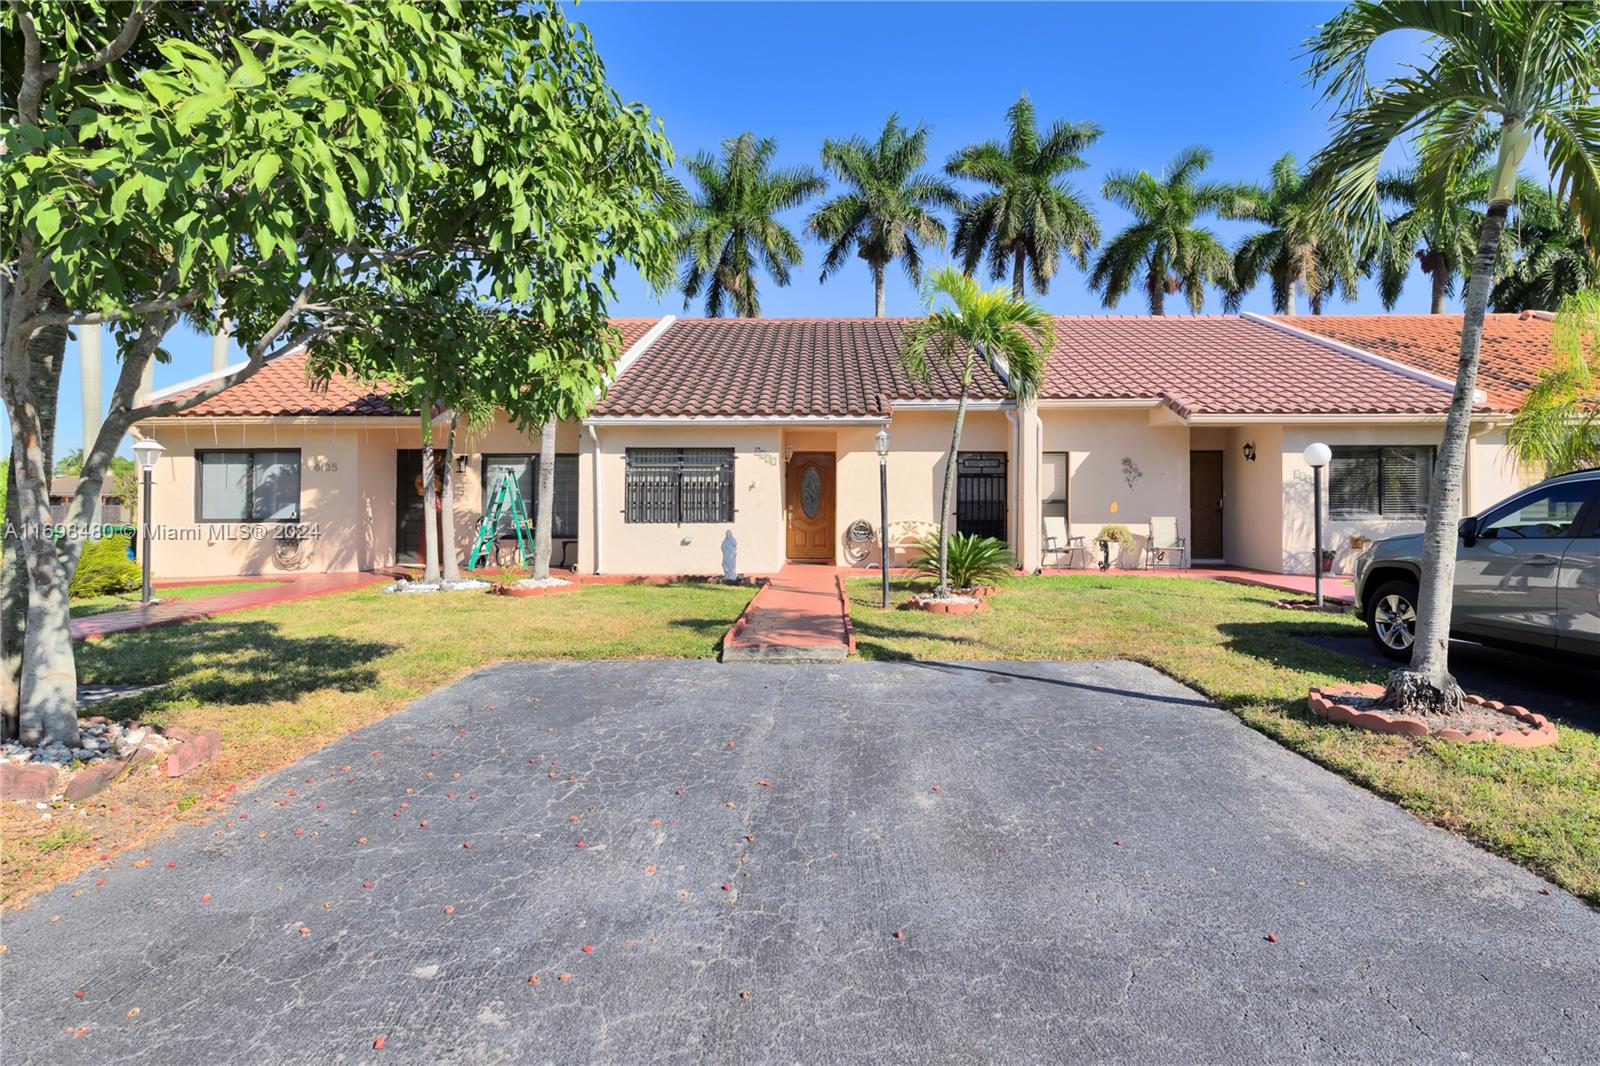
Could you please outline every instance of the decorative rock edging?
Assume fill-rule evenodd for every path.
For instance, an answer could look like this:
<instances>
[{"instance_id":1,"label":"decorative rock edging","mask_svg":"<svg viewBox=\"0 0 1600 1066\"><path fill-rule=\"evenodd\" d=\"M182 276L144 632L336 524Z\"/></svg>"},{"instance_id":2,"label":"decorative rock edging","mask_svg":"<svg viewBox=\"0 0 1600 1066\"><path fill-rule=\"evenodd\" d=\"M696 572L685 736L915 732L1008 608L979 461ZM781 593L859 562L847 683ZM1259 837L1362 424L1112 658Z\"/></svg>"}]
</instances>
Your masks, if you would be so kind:
<instances>
[{"instance_id":1,"label":"decorative rock edging","mask_svg":"<svg viewBox=\"0 0 1600 1066\"><path fill-rule=\"evenodd\" d=\"M569 580L566 584L538 586L527 586L516 584L493 584L487 591L492 595L521 598L542 596L576 592L582 587L580 583Z\"/></svg>"},{"instance_id":2,"label":"decorative rock edging","mask_svg":"<svg viewBox=\"0 0 1600 1066\"><path fill-rule=\"evenodd\" d=\"M1510 705L1473 695L1465 696L1466 702L1507 716L1517 722L1517 726L1503 730L1474 729L1470 731L1449 727L1433 731L1422 718L1362 709L1338 701L1341 696L1355 695L1373 697L1383 694L1382 685L1364 685L1349 689L1324 689L1312 686L1308 694L1308 707L1311 712L1331 722L1388 734L1436 738L1458 742L1493 742L1520 748L1531 748L1555 744L1558 739L1557 727L1544 716L1517 705Z\"/></svg>"},{"instance_id":3,"label":"decorative rock edging","mask_svg":"<svg viewBox=\"0 0 1600 1066\"><path fill-rule=\"evenodd\" d=\"M215 758L220 751L221 733L216 729L195 732L180 728L169 729L163 734L150 727L139 728L145 734L135 747L95 759L78 772L69 774L66 767L48 761L30 762L0 761L0 799L44 804L58 798L73 802L84 800L96 794L127 772L165 760L164 770L167 777L178 777Z\"/></svg>"},{"instance_id":4,"label":"decorative rock edging","mask_svg":"<svg viewBox=\"0 0 1600 1066\"><path fill-rule=\"evenodd\" d=\"M938 599L930 597L913 597L907 601L907 608L932 613L959 616L969 615L986 609L986 600L981 597Z\"/></svg>"}]
</instances>

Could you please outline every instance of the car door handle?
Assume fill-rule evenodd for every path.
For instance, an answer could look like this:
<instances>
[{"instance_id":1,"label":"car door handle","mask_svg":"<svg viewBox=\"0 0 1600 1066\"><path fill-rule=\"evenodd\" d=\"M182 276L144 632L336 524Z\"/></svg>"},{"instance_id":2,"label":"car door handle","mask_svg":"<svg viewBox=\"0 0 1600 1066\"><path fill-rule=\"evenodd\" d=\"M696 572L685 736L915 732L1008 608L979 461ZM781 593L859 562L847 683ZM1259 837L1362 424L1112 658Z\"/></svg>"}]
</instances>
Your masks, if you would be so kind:
<instances>
[{"instance_id":1,"label":"car door handle","mask_svg":"<svg viewBox=\"0 0 1600 1066\"><path fill-rule=\"evenodd\" d=\"M1529 557L1525 560L1525 565L1542 567L1555 565L1560 561L1559 557L1546 554L1542 554Z\"/></svg>"}]
</instances>

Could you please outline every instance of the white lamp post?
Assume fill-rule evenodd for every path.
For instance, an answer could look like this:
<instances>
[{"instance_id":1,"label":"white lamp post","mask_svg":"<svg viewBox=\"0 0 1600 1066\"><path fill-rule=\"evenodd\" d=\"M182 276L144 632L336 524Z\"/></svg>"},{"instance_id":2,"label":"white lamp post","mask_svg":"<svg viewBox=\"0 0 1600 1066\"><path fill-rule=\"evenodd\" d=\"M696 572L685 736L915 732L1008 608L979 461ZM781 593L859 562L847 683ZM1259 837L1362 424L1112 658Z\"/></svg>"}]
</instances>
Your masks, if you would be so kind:
<instances>
[{"instance_id":1,"label":"white lamp post","mask_svg":"<svg viewBox=\"0 0 1600 1066\"><path fill-rule=\"evenodd\" d=\"M1320 607L1324 604L1322 581L1323 524L1322 517L1322 478L1323 470L1331 460L1331 449L1325 443L1315 442L1304 448L1303 456L1308 465L1312 467L1314 478L1314 547L1313 568L1316 605Z\"/></svg>"},{"instance_id":2,"label":"white lamp post","mask_svg":"<svg viewBox=\"0 0 1600 1066\"><path fill-rule=\"evenodd\" d=\"M160 443L150 438L140 440L133 445L136 461L142 472L142 504L143 544L140 551L142 571L142 603L147 606L152 600L151 560L152 522L152 475L156 462L165 449Z\"/></svg>"},{"instance_id":3,"label":"white lamp post","mask_svg":"<svg viewBox=\"0 0 1600 1066\"><path fill-rule=\"evenodd\" d=\"M889 608L889 574L890 556L888 527L887 487L887 457L890 439L886 426L881 426L875 437L875 449L879 457L880 473L880 542L882 577L882 608Z\"/></svg>"}]
</instances>

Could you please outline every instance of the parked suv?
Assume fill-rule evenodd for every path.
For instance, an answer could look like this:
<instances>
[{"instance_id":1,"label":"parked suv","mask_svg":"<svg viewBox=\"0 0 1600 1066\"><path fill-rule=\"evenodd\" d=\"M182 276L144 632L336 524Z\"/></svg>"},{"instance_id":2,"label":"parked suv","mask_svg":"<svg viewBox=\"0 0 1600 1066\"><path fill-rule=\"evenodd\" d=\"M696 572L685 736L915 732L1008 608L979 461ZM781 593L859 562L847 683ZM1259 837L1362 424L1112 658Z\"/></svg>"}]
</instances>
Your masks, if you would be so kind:
<instances>
[{"instance_id":1,"label":"parked suv","mask_svg":"<svg viewBox=\"0 0 1600 1066\"><path fill-rule=\"evenodd\" d=\"M1451 629L1452 637L1524 650L1565 653L1600 658L1600 473L1599 469L1563 475L1535 485L1460 523ZM1378 648L1391 659L1409 660L1415 636L1416 608L1422 557L1422 535L1414 534L1376 541L1356 564L1356 603Z\"/></svg>"}]
</instances>

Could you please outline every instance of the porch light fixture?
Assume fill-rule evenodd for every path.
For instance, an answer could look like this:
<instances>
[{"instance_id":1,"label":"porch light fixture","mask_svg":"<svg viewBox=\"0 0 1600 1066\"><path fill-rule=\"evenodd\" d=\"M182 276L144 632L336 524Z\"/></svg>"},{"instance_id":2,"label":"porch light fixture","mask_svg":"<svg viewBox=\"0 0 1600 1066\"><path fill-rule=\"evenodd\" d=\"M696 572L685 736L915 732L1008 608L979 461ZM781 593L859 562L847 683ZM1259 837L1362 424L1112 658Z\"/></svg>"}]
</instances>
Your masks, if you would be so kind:
<instances>
[{"instance_id":1,"label":"porch light fixture","mask_svg":"<svg viewBox=\"0 0 1600 1066\"><path fill-rule=\"evenodd\" d=\"M796 450L793 444L789 444L785 446L784 455L784 460L786 464L792 461Z\"/></svg>"},{"instance_id":2,"label":"porch light fixture","mask_svg":"<svg viewBox=\"0 0 1600 1066\"><path fill-rule=\"evenodd\" d=\"M142 472L143 521L144 533L141 554L142 582L142 604L149 605L153 597L151 572L152 530L152 474L157 461L165 449L159 442L151 438L144 438L135 443L133 447L137 463Z\"/></svg>"},{"instance_id":3,"label":"porch light fixture","mask_svg":"<svg viewBox=\"0 0 1600 1066\"><path fill-rule=\"evenodd\" d=\"M1325 443L1313 442L1304 449L1303 457L1313 471L1314 491L1313 507L1314 537L1313 571L1316 606L1321 607L1324 603L1322 577L1323 527L1322 514L1322 488L1323 470L1332 459L1331 449Z\"/></svg>"},{"instance_id":4,"label":"porch light fixture","mask_svg":"<svg viewBox=\"0 0 1600 1066\"><path fill-rule=\"evenodd\" d=\"M1256 447L1253 442L1247 442L1243 445L1242 452L1243 456L1246 461L1256 461L1257 455Z\"/></svg>"},{"instance_id":5,"label":"porch light fixture","mask_svg":"<svg viewBox=\"0 0 1600 1066\"><path fill-rule=\"evenodd\" d=\"M880 427L874 438L875 449L879 458L880 472L880 560L882 575L882 608L889 608L889 576L890 556L888 526L887 487L887 455L889 451L890 438L886 425Z\"/></svg>"}]
</instances>

